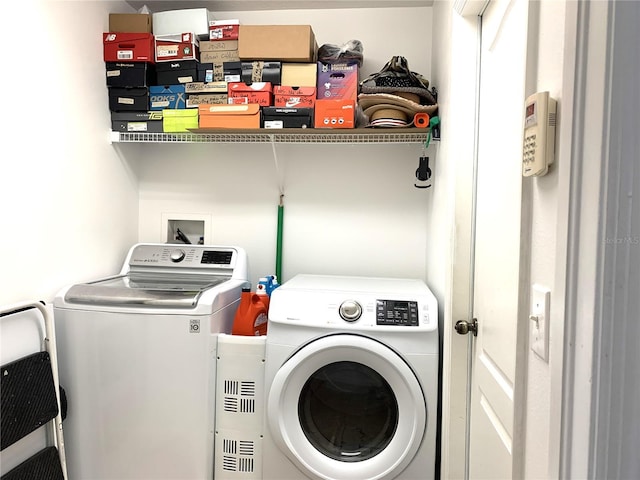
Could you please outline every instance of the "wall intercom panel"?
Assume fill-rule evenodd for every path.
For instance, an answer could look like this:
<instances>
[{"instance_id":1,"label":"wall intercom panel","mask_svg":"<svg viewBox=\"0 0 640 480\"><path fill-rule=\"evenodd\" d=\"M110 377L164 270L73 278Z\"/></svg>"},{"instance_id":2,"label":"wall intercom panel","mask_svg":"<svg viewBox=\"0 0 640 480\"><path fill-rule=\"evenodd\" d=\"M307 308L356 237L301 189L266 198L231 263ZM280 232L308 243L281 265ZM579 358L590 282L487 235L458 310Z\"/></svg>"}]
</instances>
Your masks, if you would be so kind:
<instances>
[{"instance_id":1,"label":"wall intercom panel","mask_svg":"<svg viewBox=\"0 0 640 480\"><path fill-rule=\"evenodd\" d=\"M553 163L555 154L556 109L558 104L549 95L548 91L536 93L528 97L525 102L524 138L523 143L523 176L542 176L548 172L549 165Z\"/></svg>"}]
</instances>

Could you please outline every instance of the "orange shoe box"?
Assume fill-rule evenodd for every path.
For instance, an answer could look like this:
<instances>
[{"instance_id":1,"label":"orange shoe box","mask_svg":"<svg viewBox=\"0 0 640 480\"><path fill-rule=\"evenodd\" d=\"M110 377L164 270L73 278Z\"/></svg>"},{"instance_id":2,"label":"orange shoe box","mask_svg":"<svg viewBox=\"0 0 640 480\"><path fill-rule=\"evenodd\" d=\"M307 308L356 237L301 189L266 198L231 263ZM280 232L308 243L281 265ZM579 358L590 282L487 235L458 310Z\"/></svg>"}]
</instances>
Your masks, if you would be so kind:
<instances>
[{"instance_id":1,"label":"orange shoe box","mask_svg":"<svg viewBox=\"0 0 640 480\"><path fill-rule=\"evenodd\" d=\"M355 124L355 101L350 100L316 99L315 108L314 124L315 128L330 128L334 129L343 128L354 128Z\"/></svg>"},{"instance_id":2,"label":"orange shoe box","mask_svg":"<svg viewBox=\"0 0 640 480\"><path fill-rule=\"evenodd\" d=\"M277 107L304 108L314 108L316 100L316 88L313 87L274 86L274 105Z\"/></svg>"},{"instance_id":3,"label":"orange shoe box","mask_svg":"<svg viewBox=\"0 0 640 480\"><path fill-rule=\"evenodd\" d=\"M201 104L198 106L199 112L199 128L225 128L229 129L260 128L261 116L260 105L253 103L242 105L229 105Z\"/></svg>"},{"instance_id":4,"label":"orange shoe box","mask_svg":"<svg viewBox=\"0 0 640 480\"><path fill-rule=\"evenodd\" d=\"M242 82L232 82L228 84L228 98L230 104L245 104L254 103L263 106L269 106L273 105L272 92L272 84L269 82L256 82L249 84Z\"/></svg>"}]
</instances>

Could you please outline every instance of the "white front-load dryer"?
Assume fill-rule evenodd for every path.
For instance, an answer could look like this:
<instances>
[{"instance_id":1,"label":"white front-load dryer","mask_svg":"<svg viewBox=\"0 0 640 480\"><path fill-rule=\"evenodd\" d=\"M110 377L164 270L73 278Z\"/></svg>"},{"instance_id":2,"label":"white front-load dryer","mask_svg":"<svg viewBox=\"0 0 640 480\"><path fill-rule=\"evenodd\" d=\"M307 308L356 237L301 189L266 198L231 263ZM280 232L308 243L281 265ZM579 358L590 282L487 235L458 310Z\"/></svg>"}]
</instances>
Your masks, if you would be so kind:
<instances>
[{"instance_id":1,"label":"white front-load dryer","mask_svg":"<svg viewBox=\"0 0 640 480\"><path fill-rule=\"evenodd\" d=\"M439 351L438 344L437 300L422 280L338 276L298 275L274 291L271 297L265 359L265 419L263 451L263 480L302 479L349 480L426 479L435 478Z\"/></svg>"}]
</instances>

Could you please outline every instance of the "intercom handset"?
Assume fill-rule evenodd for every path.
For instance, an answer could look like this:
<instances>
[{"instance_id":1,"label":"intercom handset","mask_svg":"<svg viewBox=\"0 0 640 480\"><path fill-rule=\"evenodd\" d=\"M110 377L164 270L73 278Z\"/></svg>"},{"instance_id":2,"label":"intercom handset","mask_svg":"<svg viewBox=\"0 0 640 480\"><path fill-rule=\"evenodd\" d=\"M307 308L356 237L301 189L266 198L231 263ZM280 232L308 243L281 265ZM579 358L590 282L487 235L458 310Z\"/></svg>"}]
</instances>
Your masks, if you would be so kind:
<instances>
[{"instance_id":1,"label":"intercom handset","mask_svg":"<svg viewBox=\"0 0 640 480\"><path fill-rule=\"evenodd\" d=\"M556 108L556 101L549 96L549 92L537 92L528 97L525 102L524 140L523 145L523 176L541 176L547 173L549 165L554 162L555 148Z\"/></svg>"}]
</instances>

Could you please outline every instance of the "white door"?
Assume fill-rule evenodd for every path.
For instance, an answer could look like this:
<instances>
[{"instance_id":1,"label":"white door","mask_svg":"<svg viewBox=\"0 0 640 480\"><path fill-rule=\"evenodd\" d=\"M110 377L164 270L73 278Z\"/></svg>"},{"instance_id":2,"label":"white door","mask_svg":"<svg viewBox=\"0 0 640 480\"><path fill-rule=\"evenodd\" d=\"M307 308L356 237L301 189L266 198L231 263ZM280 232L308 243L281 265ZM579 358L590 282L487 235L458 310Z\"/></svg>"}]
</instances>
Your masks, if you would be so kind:
<instances>
[{"instance_id":1,"label":"white door","mask_svg":"<svg viewBox=\"0 0 640 480\"><path fill-rule=\"evenodd\" d=\"M514 453L514 392L516 388L516 357L518 342L518 321L521 304L520 297L521 228L522 182L521 170L523 107L525 95L525 73L528 2L521 0L492 0L482 16L482 41L480 71L480 95L475 240L473 317L478 319L472 363L469 457L469 479L506 479L518 477Z\"/></svg>"}]
</instances>

